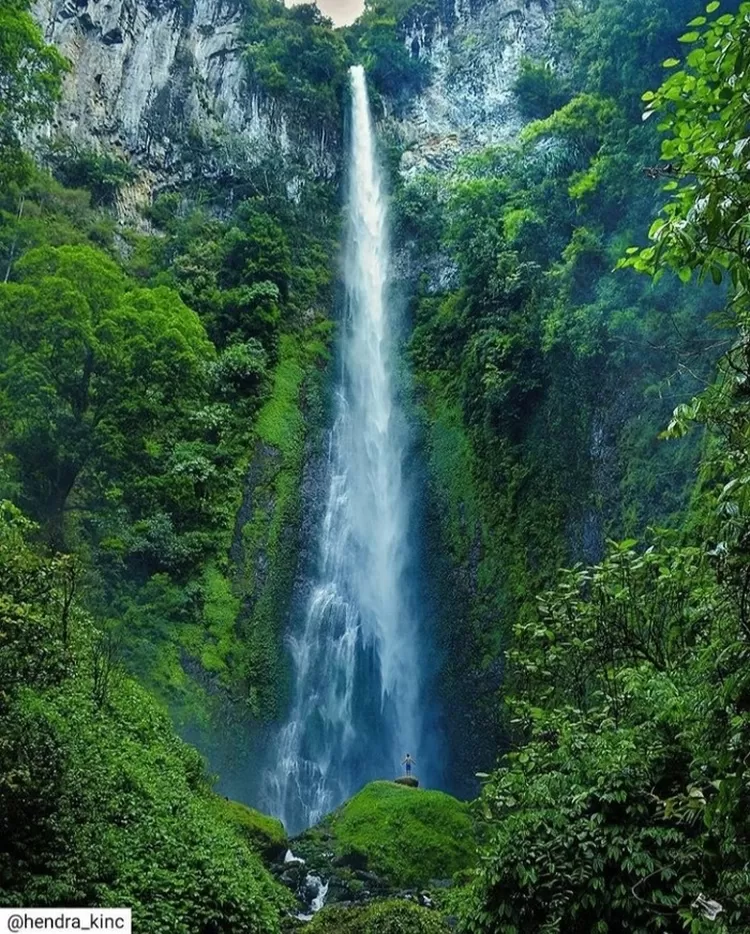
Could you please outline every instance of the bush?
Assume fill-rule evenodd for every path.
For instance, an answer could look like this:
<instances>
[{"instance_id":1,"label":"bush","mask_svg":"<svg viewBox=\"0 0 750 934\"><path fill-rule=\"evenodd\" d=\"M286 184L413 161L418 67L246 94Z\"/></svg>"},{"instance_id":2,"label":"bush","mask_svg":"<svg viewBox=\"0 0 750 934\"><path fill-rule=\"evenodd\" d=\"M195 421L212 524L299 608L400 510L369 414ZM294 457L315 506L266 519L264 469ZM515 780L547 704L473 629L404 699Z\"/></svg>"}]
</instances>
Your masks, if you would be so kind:
<instances>
[{"instance_id":1,"label":"bush","mask_svg":"<svg viewBox=\"0 0 750 934\"><path fill-rule=\"evenodd\" d=\"M565 104L569 96L550 64L536 62L525 58L521 63L520 73L514 85L514 90L518 98L519 108L524 116L531 119L543 119Z\"/></svg>"},{"instance_id":2,"label":"bush","mask_svg":"<svg viewBox=\"0 0 750 934\"><path fill-rule=\"evenodd\" d=\"M408 902L394 900L353 908L332 908L324 910L316 916L306 929L309 934L448 934L450 929L437 912L428 910Z\"/></svg>"},{"instance_id":3,"label":"bush","mask_svg":"<svg viewBox=\"0 0 750 934\"><path fill-rule=\"evenodd\" d=\"M137 171L130 163L115 154L87 149L68 142L59 143L52 148L49 157L54 174L64 185L74 188L87 188L91 193L94 204L109 205L113 204L121 187L137 178Z\"/></svg>"}]
</instances>

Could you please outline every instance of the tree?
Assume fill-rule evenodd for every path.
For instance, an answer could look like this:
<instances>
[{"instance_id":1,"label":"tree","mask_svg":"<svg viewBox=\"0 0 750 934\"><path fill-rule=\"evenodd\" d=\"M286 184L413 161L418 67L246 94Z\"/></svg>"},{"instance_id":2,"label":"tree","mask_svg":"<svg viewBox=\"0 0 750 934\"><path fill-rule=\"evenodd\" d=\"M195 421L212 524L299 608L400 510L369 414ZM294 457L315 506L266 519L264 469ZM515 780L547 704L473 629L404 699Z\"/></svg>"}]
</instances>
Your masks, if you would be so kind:
<instances>
[{"instance_id":1,"label":"tree","mask_svg":"<svg viewBox=\"0 0 750 934\"><path fill-rule=\"evenodd\" d=\"M249 30L246 57L251 79L262 91L286 105L304 120L338 130L341 103L346 80L346 69L350 62L349 50L340 34L314 4L300 4L287 9L278 0L254 0L254 15L248 18Z\"/></svg>"},{"instance_id":2,"label":"tree","mask_svg":"<svg viewBox=\"0 0 750 934\"><path fill-rule=\"evenodd\" d=\"M0 185L21 176L25 160L20 150L19 135L27 131L36 123L49 118L60 91L61 78L69 66L66 61L55 48L46 44L38 27L29 14L30 0L4 0L0 10Z\"/></svg>"},{"instance_id":3,"label":"tree","mask_svg":"<svg viewBox=\"0 0 750 934\"><path fill-rule=\"evenodd\" d=\"M520 73L514 85L514 90L518 98L520 109L524 116L533 119L544 119L566 103L568 96L564 82L558 77L550 63L523 59L521 63Z\"/></svg>"},{"instance_id":4,"label":"tree","mask_svg":"<svg viewBox=\"0 0 750 934\"><path fill-rule=\"evenodd\" d=\"M720 13L720 4L715 0L706 7L710 15L696 17L679 40L691 49L682 60L670 57L663 64L672 72L660 88L642 95L646 105L644 121L658 115L660 128L665 134L661 148L662 165L652 173L665 179L669 199L649 232L654 245L643 250L631 249L631 258L625 264L657 276L663 268L673 267L686 282L696 270L702 278L710 275L718 285L728 272L734 291L733 304L739 314L746 314L750 293L750 184L747 171L750 148L748 95L750 91L750 3L741 3L738 13Z\"/></svg>"},{"instance_id":5,"label":"tree","mask_svg":"<svg viewBox=\"0 0 750 934\"><path fill-rule=\"evenodd\" d=\"M27 498L39 515L50 522L55 540L61 541L63 514L73 487L84 469L96 470L142 456L145 442L159 426L178 418L188 400L203 392L206 362L212 360L215 353L197 317L170 288L132 288L109 256L87 246L32 249L16 266L17 281L0 286L0 353L2 364L0 411L7 448L20 462Z\"/></svg>"}]
</instances>

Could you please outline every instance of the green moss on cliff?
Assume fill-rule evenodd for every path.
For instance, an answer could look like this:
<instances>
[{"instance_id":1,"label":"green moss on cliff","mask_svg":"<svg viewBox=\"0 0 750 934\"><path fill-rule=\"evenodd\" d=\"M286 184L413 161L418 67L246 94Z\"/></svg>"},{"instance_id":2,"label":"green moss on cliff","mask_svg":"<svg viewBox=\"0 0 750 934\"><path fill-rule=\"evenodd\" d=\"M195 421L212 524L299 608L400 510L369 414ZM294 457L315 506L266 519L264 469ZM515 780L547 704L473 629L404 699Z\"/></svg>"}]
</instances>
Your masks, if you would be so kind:
<instances>
[{"instance_id":1,"label":"green moss on cliff","mask_svg":"<svg viewBox=\"0 0 750 934\"><path fill-rule=\"evenodd\" d=\"M322 368L328 357L326 339L330 329L325 322L300 334L283 334L280 343L280 361L276 370L271 395L259 413L256 425L257 444L248 474L245 497L237 528L236 571L236 590L244 599L238 627L242 645L242 676L246 686L249 704L255 715L269 720L279 713L286 689L282 646L283 627L297 564L301 510L301 494L306 442L319 426L314 416L320 409L324 372Z\"/></svg>"},{"instance_id":2,"label":"green moss on cliff","mask_svg":"<svg viewBox=\"0 0 750 934\"><path fill-rule=\"evenodd\" d=\"M250 845L255 850L268 859L278 858L286 849L288 842L283 823L241 803L217 796L215 803L217 813L222 820L231 824Z\"/></svg>"}]
</instances>

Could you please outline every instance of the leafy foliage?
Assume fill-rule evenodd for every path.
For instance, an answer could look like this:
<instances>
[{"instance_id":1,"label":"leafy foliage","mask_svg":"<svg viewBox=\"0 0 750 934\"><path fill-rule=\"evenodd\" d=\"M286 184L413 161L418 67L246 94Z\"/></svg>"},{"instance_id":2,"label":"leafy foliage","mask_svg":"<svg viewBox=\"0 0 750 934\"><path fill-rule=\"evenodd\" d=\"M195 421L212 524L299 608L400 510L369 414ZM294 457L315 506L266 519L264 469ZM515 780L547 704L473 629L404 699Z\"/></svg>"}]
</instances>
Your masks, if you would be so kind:
<instances>
[{"instance_id":1,"label":"leafy foliage","mask_svg":"<svg viewBox=\"0 0 750 934\"><path fill-rule=\"evenodd\" d=\"M651 175L667 175L668 202L651 231L653 246L631 249L624 263L659 277L670 266L684 279L729 276L729 310L719 321L736 328L727 353L719 362L717 382L696 399L679 407L668 433L679 437L695 419L709 428L701 479L687 528L680 533L653 532L646 548L631 540L612 545L600 565L563 572L556 588L542 596L534 616L517 624L508 657L517 675L509 702L516 731L514 747L487 781L481 800L491 837L461 927L473 932L627 929L637 931L688 929L693 932L743 930L750 924L747 809L748 779L743 747L747 726L747 504L744 494L749 417L744 389L746 273L742 202L741 142L748 122L743 87L750 5L741 3L737 13L723 13L714 1L692 21L680 41L693 48L682 71L672 56L663 65L672 72L658 91L645 93L649 114L662 113L663 165Z\"/></svg>"},{"instance_id":2,"label":"leafy foliage","mask_svg":"<svg viewBox=\"0 0 750 934\"><path fill-rule=\"evenodd\" d=\"M314 4L302 4L287 8L277 0L253 0L246 19L248 44L246 58L251 78L269 96L289 105L294 113L304 120L312 119L319 124L338 131L342 98L346 81L346 69L350 60L349 51L343 37L333 29L333 25Z\"/></svg>"},{"instance_id":3,"label":"leafy foliage","mask_svg":"<svg viewBox=\"0 0 750 934\"><path fill-rule=\"evenodd\" d=\"M197 317L168 288L127 290L121 273L108 257L87 246L31 250L16 266L17 281L0 286L0 327L2 331L3 413L7 450L20 460L29 500L61 535L62 513L84 466L96 474L109 464L137 461L159 426L183 413L186 402L201 394L202 363L212 349ZM173 390L179 384L182 397Z\"/></svg>"},{"instance_id":4,"label":"leafy foliage","mask_svg":"<svg viewBox=\"0 0 750 934\"><path fill-rule=\"evenodd\" d=\"M24 176L29 164L21 151L19 135L32 127L35 123L50 117L54 103L59 95L61 78L69 65L52 46L47 45L29 12L30 0L5 0L0 11L0 166L0 184L6 184Z\"/></svg>"},{"instance_id":5,"label":"leafy foliage","mask_svg":"<svg viewBox=\"0 0 750 934\"><path fill-rule=\"evenodd\" d=\"M14 507L4 502L0 507L0 664L3 676L0 711L3 741L0 753L0 897L4 905L132 906L136 923L152 932L191 931L197 923L202 929L267 933L279 930L279 913L285 901L258 860L216 808L200 756L176 737L164 711L122 671L106 637L81 611L75 596L76 564L66 557L43 557L28 545L34 528Z\"/></svg>"},{"instance_id":6,"label":"leafy foliage","mask_svg":"<svg viewBox=\"0 0 750 934\"><path fill-rule=\"evenodd\" d=\"M369 906L349 908L331 908L317 914L309 926L310 934L445 934L450 930L437 913L405 901L394 901L377 902Z\"/></svg>"},{"instance_id":7,"label":"leafy foliage","mask_svg":"<svg viewBox=\"0 0 750 934\"><path fill-rule=\"evenodd\" d=\"M549 62L540 63L525 58L521 63L520 72L514 87L521 111L525 117L536 120L545 118L565 104L567 95L566 89Z\"/></svg>"},{"instance_id":8,"label":"leafy foliage","mask_svg":"<svg viewBox=\"0 0 750 934\"><path fill-rule=\"evenodd\" d=\"M486 784L481 801L493 833L476 889L477 903L464 922L468 931L597 930L597 923L638 931L671 929L683 922L698 932L705 929L697 899L705 891L721 905L728 923L747 924L747 852L733 841L743 817L737 809L736 754L717 755L744 721L745 654L731 597L703 548L670 543L662 534L643 552L632 541L613 546L603 565L564 573L557 588L541 597L536 621L518 625L511 659L519 675L511 704L520 743Z\"/></svg>"}]
</instances>

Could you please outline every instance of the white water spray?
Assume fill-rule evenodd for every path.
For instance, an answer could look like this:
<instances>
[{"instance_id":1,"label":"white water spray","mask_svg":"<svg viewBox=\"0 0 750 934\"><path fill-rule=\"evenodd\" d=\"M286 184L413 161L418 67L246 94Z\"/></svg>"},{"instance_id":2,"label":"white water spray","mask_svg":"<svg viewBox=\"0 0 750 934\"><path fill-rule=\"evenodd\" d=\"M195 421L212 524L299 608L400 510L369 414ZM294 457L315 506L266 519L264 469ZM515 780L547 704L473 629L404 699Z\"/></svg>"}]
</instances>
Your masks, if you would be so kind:
<instances>
[{"instance_id":1,"label":"white water spray","mask_svg":"<svg viewBox=\"0 0 750 934\"><path fill-rule=\"evenodd\" d=\"M295 697L289 718L279 735L265 778L265 808L282 818L292 833L314 823L371 779L393 777L405 751L419 759L419 629L407 577L408 500L402 479L406 441L394 389L395 354L388 296L389 259L386 200L378 167L364 71L358 66L351 69L351 143L345 271L347 311L342 338L342 376L336 399L336 419L330 435L328 500L321 532L318 574L302 624L290 639Z\"/></svg>"}]
</instances>

